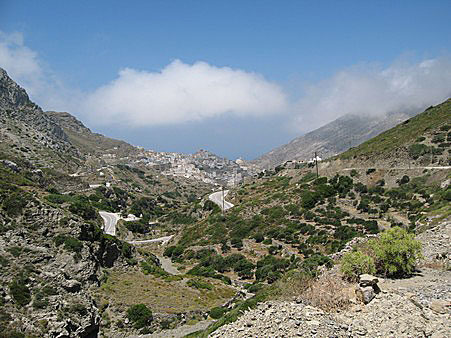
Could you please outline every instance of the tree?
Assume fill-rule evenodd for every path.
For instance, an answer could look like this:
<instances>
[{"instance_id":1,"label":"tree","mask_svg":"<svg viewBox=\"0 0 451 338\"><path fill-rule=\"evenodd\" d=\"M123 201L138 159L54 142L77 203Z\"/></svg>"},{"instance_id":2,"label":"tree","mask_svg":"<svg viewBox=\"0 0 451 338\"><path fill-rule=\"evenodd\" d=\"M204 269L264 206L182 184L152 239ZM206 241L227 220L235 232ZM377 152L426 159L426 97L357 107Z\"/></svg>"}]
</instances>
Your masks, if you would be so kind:
<instances>
[{"instance_id":1,"label":"tree","mask_svg":"<svg viewBox=\"0 0 451 338\"><path fill-rule=\"evenodd\" d=\"M398 227L394 227L381 234L380 238L370 241L370 246L373 252L377 271L381 274L390 277L401 277L410 274L414 271L417 261L422 258L421 249L421 243L417 240L415 238L414 234L408 233L405 229Z\"/></svg>"},{"instance_id":2,"label":"tree","mask_svg":"<svg viewBox=\"0 0 451 338\"><path fill-rule=\"evenodd\" d=\"M144 304L138 304L131 306L127 311L127 317L133 324L135 328L139 329L144 327L148 325L152 322L153 318L152 311Z\"/></svg>"}]
</instances>

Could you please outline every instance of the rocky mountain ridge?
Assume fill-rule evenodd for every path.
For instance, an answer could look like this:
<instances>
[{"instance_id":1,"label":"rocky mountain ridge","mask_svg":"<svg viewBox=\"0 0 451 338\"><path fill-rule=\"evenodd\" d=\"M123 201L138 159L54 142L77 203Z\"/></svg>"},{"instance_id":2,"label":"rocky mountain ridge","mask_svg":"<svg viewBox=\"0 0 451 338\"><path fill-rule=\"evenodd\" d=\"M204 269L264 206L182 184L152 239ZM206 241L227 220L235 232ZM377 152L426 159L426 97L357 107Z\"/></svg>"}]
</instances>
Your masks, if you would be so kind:
<instances>
[{"instance_id":1,"label":"rocky mountain ridge","mask_svg":"<svg viewBox=\"0 0 451 338\"><path fill-rule=\"evenodd\" d=\"M67 135L57 122L42 111L42 109L30 100L25 90L8 77L7 72L0 68L0 138L2 142L0 148L4 152L21 156L32 162L39 164L42 167L53 167L66 168L76 166L76 159L79 155L78 150L71 144Z\"/></svg>"},{"instance_id":2,"label":"rocky mountain ridge","mask_svg":"<svg viewBox=\"0 0 451 338\"><path fill-rule=\"evenodd\" d=\"M264 169L270 169L291 160L306 161L314 157L316 151L320 157L324 159L340 153L365 141L396 125L412 116L413 114L399 113L382 116L364 116L346 115L302 136L296 138L287 144L276 148L252 161L250 163Z\"/></svg>"}]
</instances>

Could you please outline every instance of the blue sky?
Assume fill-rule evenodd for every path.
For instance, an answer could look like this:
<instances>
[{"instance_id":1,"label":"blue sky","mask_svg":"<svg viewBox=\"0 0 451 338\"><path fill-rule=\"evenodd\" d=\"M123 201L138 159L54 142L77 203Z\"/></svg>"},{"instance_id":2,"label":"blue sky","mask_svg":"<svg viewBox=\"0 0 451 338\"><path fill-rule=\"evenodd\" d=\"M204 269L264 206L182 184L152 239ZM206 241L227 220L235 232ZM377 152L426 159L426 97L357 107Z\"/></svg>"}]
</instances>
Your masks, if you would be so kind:
<instances>
[{"instance_id":1,"label":"blue sky","mask_svg":"<svg viewBox=\"0 0 451 338\"><path fill-rule=\"evenodd\" d=\"M450 71L451 1L127 1L42 1L0 0L0 66L29 91L32 98L45 109L66 110L78 117L93 130L156 150L190 152L203 148L231 158L241 157L251 159L302 134L346 113L381 114L395 110L420 109L427 105L435 104L451 95Z\"/></svg>"}]
</instances>

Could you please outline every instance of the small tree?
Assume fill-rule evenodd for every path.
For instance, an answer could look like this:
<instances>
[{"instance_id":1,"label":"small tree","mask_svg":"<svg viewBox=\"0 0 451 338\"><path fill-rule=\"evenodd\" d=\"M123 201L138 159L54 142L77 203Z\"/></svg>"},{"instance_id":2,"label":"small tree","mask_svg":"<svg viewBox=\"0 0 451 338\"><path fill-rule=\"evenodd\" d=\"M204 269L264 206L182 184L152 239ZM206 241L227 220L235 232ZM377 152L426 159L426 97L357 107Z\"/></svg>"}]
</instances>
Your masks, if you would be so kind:
<instances>
[{"instance_id":1,"label":"small tree","mask_svg":"<svg viewBox=\"0 0 451 338\"><path fill-rule=\"evenodd\" d=\"M370 274L375 274L376 270L374 259L360 251L352 251L354 252L349 252L344 255L341 262L341 271L347 279L354 281L358 279L359 275L367 273Z\"/></svg>"},{"instance_id":2,"label":"small tree","mask_svg":"<svg viewBox=\"0 0 451 338\"><path fill-rule=\"evenodd\" d=\"M410 274L414 271L415 267L417 261L422 258L421 249L421 243L417 240L415 240L414 235L409 233L404 229L399 227L394 227L381 234L380 238L370 241L370 246L373 252L378 273L391 277L399 277Z\"/></svg>"},{"instance_id":3,"label":"small tree","mask_svg":"<svg viewBox=\"0 0 451 338\"><path fill-rule=\"evenodd\" d=\"M144 304L138 304L131 306L127 311L127 317L133 324L136 329L139 329L144 327L148 325L152 322L153 318L152 311Z\"/></svg>"}]
</instances>

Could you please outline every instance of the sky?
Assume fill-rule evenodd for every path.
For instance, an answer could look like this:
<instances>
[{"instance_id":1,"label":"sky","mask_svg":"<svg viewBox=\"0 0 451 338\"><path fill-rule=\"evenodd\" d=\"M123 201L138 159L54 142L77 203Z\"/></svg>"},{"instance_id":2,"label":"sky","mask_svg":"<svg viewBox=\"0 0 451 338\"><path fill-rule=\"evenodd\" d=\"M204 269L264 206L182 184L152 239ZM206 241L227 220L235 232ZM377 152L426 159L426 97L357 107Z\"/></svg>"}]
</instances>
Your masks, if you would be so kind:
<instances>
[{"instance_id":1,"label":"sky","mask_svg":"<svg viewBox=\"0 0 451 338\"><path fill-rule=\"evenodd\" d=\"M252 159L303 134L346 114L377 115L400 111L421 111L426 107L442 102L451 96L451 1L381 1L266 1L214 1L114 1L0 0L0 64L14 80L26 89L32 99L45 110L68 111L94 131L154 150L192 153L202 148L232 159L239 157Z\"/></svg>"}]
</instances>

